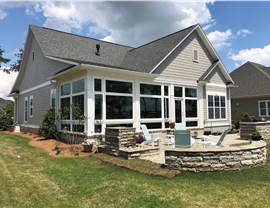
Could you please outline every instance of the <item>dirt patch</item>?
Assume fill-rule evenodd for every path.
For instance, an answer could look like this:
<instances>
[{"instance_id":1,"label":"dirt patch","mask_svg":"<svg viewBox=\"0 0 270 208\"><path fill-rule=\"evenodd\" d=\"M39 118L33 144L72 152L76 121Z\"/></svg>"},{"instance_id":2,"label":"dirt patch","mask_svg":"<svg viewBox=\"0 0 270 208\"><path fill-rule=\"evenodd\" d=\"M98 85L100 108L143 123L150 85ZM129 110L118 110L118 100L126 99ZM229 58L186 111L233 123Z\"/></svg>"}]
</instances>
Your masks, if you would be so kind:
<instances>
[{"instance_id":1,"label":"dirt patch","mask_svg":"<svg viewBox=\"0 0 270 208\"><path fill-rule=\"evenodd\" d=\"M75 157L73 156L79 157L83 157L91 155L92 153L83 152L83 148L82 144L70 145L62 142L55 139L46 139L35 134L30 133L14 132L5 132L9 134L17 135L28 138L30 139L29 144L34 147L40 148L46 151L49 155L59 157Z\"/></svg>"}]
</instances>

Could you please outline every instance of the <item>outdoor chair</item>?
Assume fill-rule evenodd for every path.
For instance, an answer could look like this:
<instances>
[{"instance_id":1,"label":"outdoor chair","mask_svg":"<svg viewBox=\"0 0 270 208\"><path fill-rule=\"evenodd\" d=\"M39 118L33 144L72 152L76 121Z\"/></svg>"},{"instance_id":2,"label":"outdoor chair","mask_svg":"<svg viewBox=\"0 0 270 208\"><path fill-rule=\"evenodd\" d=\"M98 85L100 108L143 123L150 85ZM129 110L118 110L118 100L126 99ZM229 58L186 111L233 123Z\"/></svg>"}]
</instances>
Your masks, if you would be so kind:
<instances>
[{"instance_id":1,"label":"outdoor chair","mask_svg":"<svg viewBox=\"0 0 270 208\"><path fill-rule=\"evenodd\" d=\"M185 123L175 123L175 130L186 130L186 126Z\"/></svg>"},{"instance_id":2,"label":"outdoor chair","mask_svg":"<svg viewBox=\"0 0 270 208\"><path fill-rule=\"evenodd\" d=\"M191 138L191 134L189 130L176 130L175 133L175 148L190 148L192 144Z\"/></svg>"},{"instance_id":3,"label":"outdoor chair","mask_svg":"<svg viewBox=\"0 0 270 208\"><path fill-rule=\"evenodd\" d=\"M218 142L212 141L211 142L211 146L220 146L228 132L229 132L230 129L225 129L227 130L224 130L219 139Z\"/></svg>"},{"instance_id":4,"label":"outdoor chair","mask_svg":"<svg viewBox=\"0 0 270 208\"><path fill-rule=\"evenodd\" d=\"M143 144L147 144L147 145L151 143L152 145L153 146L155 142L159 145L159 140L160 142L161 138L157 136L156 137L152 137L149 133L148 129L147 129L146 125L142 124L144 125L140 125L141 130L143 131L144 135L146 141L143 142Z\"/></svg>"}]
</instances>

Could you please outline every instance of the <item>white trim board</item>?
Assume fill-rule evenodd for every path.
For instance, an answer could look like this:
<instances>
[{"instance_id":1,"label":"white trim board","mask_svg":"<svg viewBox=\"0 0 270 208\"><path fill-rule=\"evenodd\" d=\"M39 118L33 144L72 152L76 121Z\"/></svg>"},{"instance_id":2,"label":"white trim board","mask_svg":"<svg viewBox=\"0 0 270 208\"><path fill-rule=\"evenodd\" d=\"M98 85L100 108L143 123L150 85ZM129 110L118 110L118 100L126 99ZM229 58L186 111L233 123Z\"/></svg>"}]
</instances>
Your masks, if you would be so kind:
<instances>
[{"instance_id":1,"label":"white trim board","mask_svg":"<svg viewBox=\"0 0 270 208\"><path fill-rule=\"evenodd\" d=\"M47 86L51 84L51 83L52 82L48 81L44 83L36 86L23 91L18 94L21 95L22 95L27 93L41 88Z\"/></svg>"}]
</instances>

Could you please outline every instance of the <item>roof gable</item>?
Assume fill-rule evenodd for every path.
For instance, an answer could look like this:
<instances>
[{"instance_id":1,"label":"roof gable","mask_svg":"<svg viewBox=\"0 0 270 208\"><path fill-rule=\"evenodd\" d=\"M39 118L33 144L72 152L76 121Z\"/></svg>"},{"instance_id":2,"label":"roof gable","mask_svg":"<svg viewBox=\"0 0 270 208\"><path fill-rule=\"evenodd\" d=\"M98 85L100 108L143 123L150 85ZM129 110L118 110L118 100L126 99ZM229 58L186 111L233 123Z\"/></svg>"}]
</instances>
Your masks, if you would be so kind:
<instances>
[{"instance_id":1,"label":"roof gable","mask_svg":"<svg viewBox=\"0 0 270 208\"><path fill-rule=\"evenodd\" d=\"M172 52L174 48L178 46L194 29L197 26L195 25L192 26L177 32L161 38L144 45L134 49L128 51L122 63L121 62L121 66L125 68L129 68L138 71L143 71L141 72L151 73L154 68L170 53Z\"/></svg>"}]
</instances>

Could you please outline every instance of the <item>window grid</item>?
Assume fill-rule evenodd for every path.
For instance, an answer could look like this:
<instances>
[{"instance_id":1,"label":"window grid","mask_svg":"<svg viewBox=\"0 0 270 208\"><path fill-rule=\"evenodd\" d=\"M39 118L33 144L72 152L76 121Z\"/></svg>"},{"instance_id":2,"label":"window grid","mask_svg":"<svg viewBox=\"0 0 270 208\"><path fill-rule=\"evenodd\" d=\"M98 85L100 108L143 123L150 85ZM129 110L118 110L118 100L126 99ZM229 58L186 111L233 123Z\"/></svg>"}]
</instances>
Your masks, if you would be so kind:
<instances>
[{"instance_id":1,"label":"window grid","mask_svg":"<svg viewBox=\"0 0 270 208\"><path fill-rule=\"evenodd\" d=\"M219 95L208 95L208 119L213 119L217 120L222 119L226 119L226 103L225 96Z\"/></svg>"}]
</instances>

